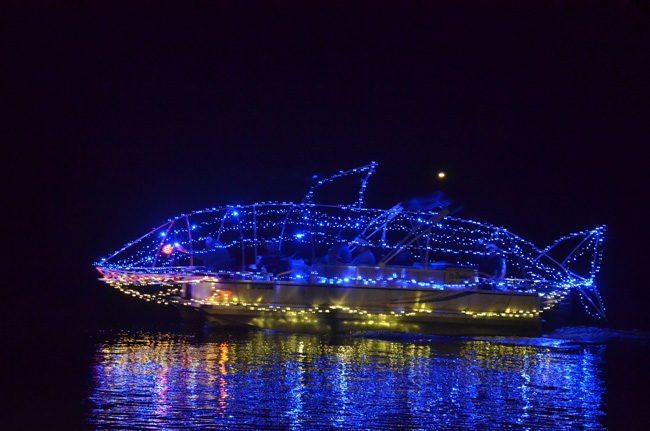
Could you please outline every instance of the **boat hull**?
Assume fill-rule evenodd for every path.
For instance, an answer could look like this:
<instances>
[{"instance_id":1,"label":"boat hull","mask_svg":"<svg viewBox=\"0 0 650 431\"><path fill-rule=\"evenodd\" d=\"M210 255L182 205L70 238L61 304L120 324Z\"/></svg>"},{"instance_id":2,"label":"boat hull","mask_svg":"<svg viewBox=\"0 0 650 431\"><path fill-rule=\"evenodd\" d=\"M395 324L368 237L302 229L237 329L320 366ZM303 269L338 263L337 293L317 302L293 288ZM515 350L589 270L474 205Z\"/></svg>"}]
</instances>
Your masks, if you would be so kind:
<instances>
[{"instance_id":1,"label":"boat hull","mask_svg":"<svg viewBox=\"0 0 650 431\"><path fill-rule=\"evenodd\" d=\"M356 285L320 285L290 282L225 281L224 282L196 283L184 285L176 304L184 318L192 320L200 319L209 326L251 327L280 330L312 332L389 331L465 335L538 335L542 330L539 316L540 302L537 294L467 289L450 289L410 288Z\"/></svg>"}]
</instances>

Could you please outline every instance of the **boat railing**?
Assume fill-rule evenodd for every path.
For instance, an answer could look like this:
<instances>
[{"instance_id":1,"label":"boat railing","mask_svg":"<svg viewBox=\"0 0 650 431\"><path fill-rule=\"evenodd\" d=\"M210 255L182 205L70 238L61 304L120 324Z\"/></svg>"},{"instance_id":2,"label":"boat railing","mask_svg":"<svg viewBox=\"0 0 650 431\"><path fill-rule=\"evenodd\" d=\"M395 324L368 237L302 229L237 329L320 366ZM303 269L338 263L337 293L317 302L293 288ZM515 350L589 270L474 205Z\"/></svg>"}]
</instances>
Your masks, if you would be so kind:
<instances>
[{"instance_id":1,"label":"boat railing","mask_svg":"<svg viewBox=\"0 0 650 431\"><path fill-rule=\"evenodd\" d=\"M251 270L233 271L223 271L202 267L135 268L124 269L114 268L98 268L106 282L133 284L160 284L198 282L205 281L210 282L229 281L306 283L320 285L348 285L361 286L448 289L456 288L461 289L473 288L488 290L531 292L543 289L540 284L528 279L507 278L501 281L496 281L477 272L475 268L442 264L435 268L419 268L399 266L320 265L312 267L303 267L275 274Z\"/></svg>"}]
</instances>

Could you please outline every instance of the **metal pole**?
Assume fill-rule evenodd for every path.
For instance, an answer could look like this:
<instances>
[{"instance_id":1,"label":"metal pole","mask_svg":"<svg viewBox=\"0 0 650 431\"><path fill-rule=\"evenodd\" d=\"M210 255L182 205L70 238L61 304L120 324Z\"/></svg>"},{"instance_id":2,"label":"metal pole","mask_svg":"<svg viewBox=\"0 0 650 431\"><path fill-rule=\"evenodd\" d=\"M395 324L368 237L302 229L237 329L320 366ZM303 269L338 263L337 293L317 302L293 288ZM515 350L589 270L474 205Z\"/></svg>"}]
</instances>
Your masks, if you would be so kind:
<instances>
[{"instance_id":1,"label":"metal pole","mask_svg":"<svg viewBox=\"0 0 650 431\"><path fill-rule=\"evenodd\" d=\"M257 265L257 257L258 253L257 242L257 238L256 217L256 204L254 204L253 207L253 220L254 246L254 264Z\"/></svg>"},{"instance_id":2,"label":"metal pole","mask_svg":"<svg viewBox=\"0 0 650 431\"><path fill-rule=\"evenodd\" d=\"M243 213L239 213L241 217L238 217L238 224L240 233L241 253L241 259L242 257L241 266L243 272L245 268L245 254L244 241L244 237L242 225L241 218L243 218Z\"/></svg>"},{"instance_id":3,"label":"metal pole","mask_svg":"<svg viewBox=\"0 0 650 431\"><path fill-rule=\"evenodd\" d=\"M189 221L189 217L187 215L185 216L187 228L189 241L190 255L190 266L194 267L193 266L193 253L192 240L191 229Z\"/></svg>"},{"instance_id":4,"label":"metal pole","mask_svg":"<svg viewBox=\"0 0 650 431\"><path fill-rule=\"evenodd\" d=\"M231 210L229 209L231 208L228 208L224 209L224 214L221 220L221 221L217 235L216 241L219 242L222 229L226 218L229 214Z\"/></svg>"},{"instance_id":5,"label":"metal pole","mask_svg":"<svg viewBox=\"0 0 650 431\"><path fill-rule=\"evenodd\" d=\"M430 241L430 234L427 234L426 249L424 265L425 270L426 269L428 269L429 261Z\"/></svg>"}]
</instances>

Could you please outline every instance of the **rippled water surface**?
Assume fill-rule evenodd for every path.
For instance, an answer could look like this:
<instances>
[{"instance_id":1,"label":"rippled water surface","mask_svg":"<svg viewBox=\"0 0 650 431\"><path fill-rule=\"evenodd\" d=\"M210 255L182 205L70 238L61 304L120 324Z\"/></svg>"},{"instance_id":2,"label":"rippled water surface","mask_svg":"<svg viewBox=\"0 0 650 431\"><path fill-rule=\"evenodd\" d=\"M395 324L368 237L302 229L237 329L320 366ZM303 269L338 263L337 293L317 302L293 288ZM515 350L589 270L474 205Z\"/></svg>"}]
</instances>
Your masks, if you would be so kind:
<instances>
[{"instance_id":1,"label":"rippled water surface","mask_svg":"<svg viewBox=\"0 0 650 431\"><path fill-rule=\"evenodd\" d=\"M240 334L225 333L199 334L137 332L103 333L97 341L92 373L92 386L87 424L93 428L126 429L297 429L556 429L560 428L603 429L605 383L602 370L606 345L598 342L577 343L561 331L549 338L443 338L403 335L372 334L337 338L258 331ZM595 336L592 329L586 335Z\"/></svg>"}]
</instances>

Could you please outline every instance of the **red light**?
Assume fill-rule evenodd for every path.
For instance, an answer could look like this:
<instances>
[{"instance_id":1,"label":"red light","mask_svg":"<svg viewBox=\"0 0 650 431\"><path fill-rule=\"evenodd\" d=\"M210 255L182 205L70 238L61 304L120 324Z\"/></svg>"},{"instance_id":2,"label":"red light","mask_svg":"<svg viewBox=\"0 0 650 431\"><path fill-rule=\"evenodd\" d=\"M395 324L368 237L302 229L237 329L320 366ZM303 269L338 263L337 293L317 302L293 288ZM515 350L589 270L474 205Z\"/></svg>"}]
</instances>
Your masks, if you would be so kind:
<instances>
[{"instance_id":1,"label":"red light","mask_svg":"<svg viewBox=\"0 0 650 431\"><path fill-rule=\"evenodd\" d=\"M173 252L173 248L171 244L165 244L162 249L162 253L169 255Z\"/></svg>"}]
</instances>

